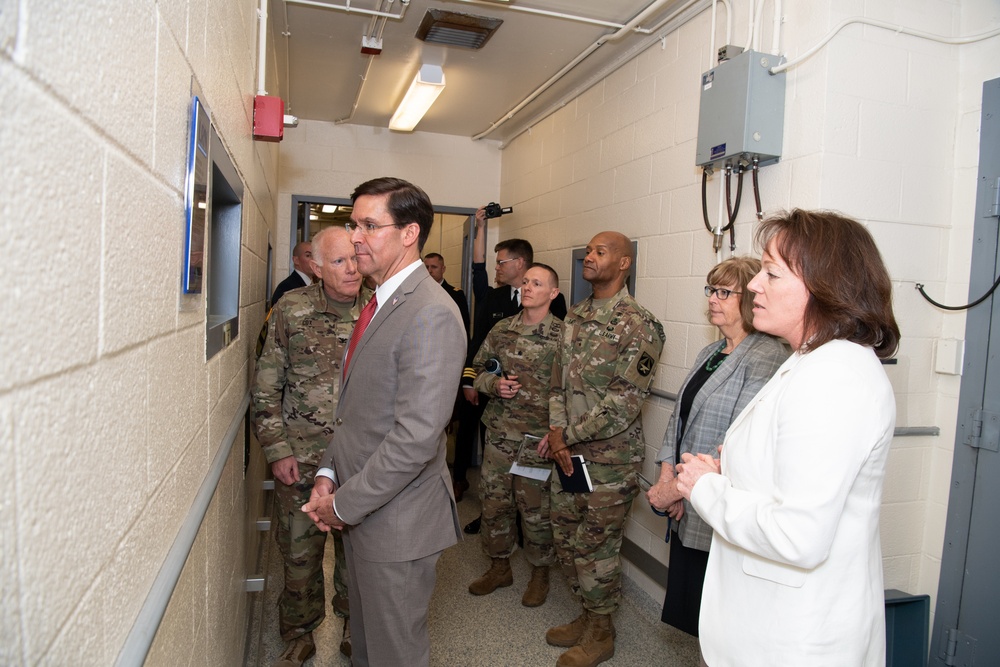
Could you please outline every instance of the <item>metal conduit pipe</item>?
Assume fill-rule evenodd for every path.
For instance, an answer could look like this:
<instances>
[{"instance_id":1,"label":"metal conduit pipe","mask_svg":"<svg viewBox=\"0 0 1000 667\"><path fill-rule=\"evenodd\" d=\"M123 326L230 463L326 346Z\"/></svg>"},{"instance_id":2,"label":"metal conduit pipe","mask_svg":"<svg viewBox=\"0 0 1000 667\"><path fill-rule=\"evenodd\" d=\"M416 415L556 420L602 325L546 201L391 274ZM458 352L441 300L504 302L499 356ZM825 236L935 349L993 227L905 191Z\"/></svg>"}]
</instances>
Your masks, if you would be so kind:
<instances>
[{"instance_id":1,"label":"metal conduit pipe","mask_svg":"<svg viewBox=\"0 0 1000 667\"><path fill-rule=\"evenodd\" d=\"M771 53L778 55L781 15L782 9L780 0L772 0L773 17L772 22L772 40ZM759 0L755 10L753 31L754 39L752 48L756 51L760 51L763 12L765 0Z\"/></svg>"},{"instance_id":2,"label":"metal conduit pipe","mask_svg":"<svg viewBox=\"0 0 1000 667\"><path fill-rule=\"evenodd\" d=\"M818 43L795 58L769 69L770 74L777 74L799 64L813 55L829 42L837 33L845 27L855 23L877 27L894 32L951 45L963 45L991 38L1000 34L1000 28L996 28L984 33L969 36L949 37L912 29L904 26L864 17L854 17L843 20L827 33Z\"/></svg>"},{"instance_id":3,"label":"metal conduit pipe","mask_svg":"<svg viewBox=\"0 0 1000 667\"><path fill-rule=\"evenodd\" d=\"M572 91L560 101L552 105L534 118L532 122L512 135L500 148L504 146L539 122L566 105L570 101L602 79L608 76L654 43L665 41L665 36L655 34L669 24L672 31L678 28L702 11L710 8L710 0L689 0L684 6L678 9L649 30L649 36L639 44L625 52L621 57ZM505 117L483 132L472 137L476 140L483 138L505 122L534 98L532 97L511 110ZM536 93L545 92L540 89ZM556 76L563 76L565 72Z\"/></svg>"},{"instance_id":4,"label":"metal conduit pipe","mask_svg":"<svg viewBox=\"0 0 1000 667\"><path fill-rule=\"evenodd\" d=\"M265 83L266 73L266 55L267 35L268 17L267 6L268 0L260 0L260 7L258 11L259 29L258 52L258 78L257 82L258 88L257 95L266 95Z\"/></svg>"},{"instance_id":5,"label":"metal conduit pipe","mask_svg":"<svg viewBox=\"0 0 1000 667\"><path fill-rule=\"evenodd\" d=\"M617 29L623 28L624 24L611 22L558 12L514 5L504 5L503 9L511 11L515 11L563 19ZM487 0L458 0L461 2L468 4L484 5L496 9L500 7L496 2L491 2Z\"/></svg>"},{"instance_id":6,"label":"metal conduit pipe","mask_svg":"<svg viewBox=\"0 0 1000 667\"><path fill-rule=\"evenodd\" d=\"M368 78L369 73L376 55L369 55L364 71L361 77L351 110L348 116L333 120L334 124L342 124L352 121L360 102L360 98ZM381 40L385 25L388 19L383 17L379 24L379 17L373 17L366 34L379 40ZM391 10L394 0L388 0L387 10ZM403 5L400 16L405 12L406 4ZM381 9L383 0L379 0L379 8Z\"/></svg>"},{"instance_id":7,"label":"metal conduit pipe","mask_svg":"<svg viewBox=\"0 0 1000 667\"><path fill-rule=\"evenodd\" d=\"M715 46L715 42L717 29L717 3L721 2L724 6L726 10L726 32L724 45L731 44L732 26L732 7L729 0L712 0L711 13L710 53L709 68L714 67L717 63L717 51Z\"/></svg>"},{"instance_id":8,"label":"metal conduit pipe","mask_svg":"<svg viewBox=\"0 0 1000 667\"><path fill-rule=\"evenodd\" d=\"M409 4L409 0L402 0L402 5L398 14L394 14L390 13L351 7L349 0L346 5L333 5L312 0L285 0L286 3L290 3L342 11L379 17L384 17L388 19L400 20L404 17L406 9Z\"/></svg>"},{"instance_id":9,"label":"metal conduit pipe","mask_svg":"<svg viewBox=\"0 0 1000 667\"><path fill-rule=\"evenodd\" d=\"M479 140L489 135L549 88L605 43L619 39L630 32L636 31L635 26L650 15L672 0L655 0L627 24L615 32L601 37L513 108L506 113L485 130L473 136L472 140ZM656 27L642 32L650 34L656 31L659 27L697 2L703 2L707 0L690 0L683 7L675 11Z\"/></svg>"}]
</instances>

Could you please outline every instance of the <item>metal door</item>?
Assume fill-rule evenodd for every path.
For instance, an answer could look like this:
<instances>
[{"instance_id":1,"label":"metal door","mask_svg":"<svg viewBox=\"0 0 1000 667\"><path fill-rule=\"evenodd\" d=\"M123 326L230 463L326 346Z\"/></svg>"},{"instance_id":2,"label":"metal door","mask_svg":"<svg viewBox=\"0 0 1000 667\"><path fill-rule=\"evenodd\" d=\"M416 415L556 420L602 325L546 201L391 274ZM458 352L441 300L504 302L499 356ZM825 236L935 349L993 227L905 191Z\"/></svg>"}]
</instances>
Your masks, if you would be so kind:
<instances>
[{"instance_id":1,"label":"metal door","mask_svg":"<svg viewBox=\"0 0 1000 667\"><path fill-rule=\"evenodd\" d=\"M1000 666L1000 634L997 630L1000 617L1000 464L1000 312L997 292L967 312L966 351L960 395L958 424L940 582L930 656L930 665ZM986 293L995 285L998 268L998 225L1000 182L1000 78L985 83L982 109L979 174L970 287L970 302Z\"/></svg>"}]
</instances>

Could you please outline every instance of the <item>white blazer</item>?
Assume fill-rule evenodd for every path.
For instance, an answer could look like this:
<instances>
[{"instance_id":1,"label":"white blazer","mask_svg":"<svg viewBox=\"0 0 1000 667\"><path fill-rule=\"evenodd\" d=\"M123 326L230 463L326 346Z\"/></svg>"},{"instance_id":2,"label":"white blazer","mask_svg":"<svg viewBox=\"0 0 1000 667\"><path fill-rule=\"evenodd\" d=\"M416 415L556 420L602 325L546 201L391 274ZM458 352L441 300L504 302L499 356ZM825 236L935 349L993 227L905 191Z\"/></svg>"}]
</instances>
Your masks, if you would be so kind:
<instances>
[{"instance_id":1,"label":"white blazer","mask_svg":"<svg viewBox=\"0 0 1000 667\"><path fill-rule=\"evenodd\" d=\"M836 339L807 354L792 354L728 429L722 454L722 474L704 475L694 486L691 501L696 511L714 530L703 594L699 631L703 655L709 667L819 667L881 666L885 664L884 599L879 520L884 473L895 422L895 398L882 366L870 348Z\"/></svg>"}]
</instances>

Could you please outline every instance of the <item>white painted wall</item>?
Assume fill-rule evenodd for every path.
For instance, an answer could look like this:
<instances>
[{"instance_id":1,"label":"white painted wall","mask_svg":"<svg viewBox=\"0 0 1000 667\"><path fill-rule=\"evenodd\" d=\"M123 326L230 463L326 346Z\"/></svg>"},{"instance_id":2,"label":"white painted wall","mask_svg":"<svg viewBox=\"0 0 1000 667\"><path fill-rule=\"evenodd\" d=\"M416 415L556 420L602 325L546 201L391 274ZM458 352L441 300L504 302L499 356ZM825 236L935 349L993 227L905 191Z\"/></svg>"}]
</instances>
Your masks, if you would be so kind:
<instances>
[{"instance_id":1,"label":"white painted wall","mask_svg":"<svg viewBox=\"0 0 1000 667\"><path fill-rule=\"evenodd\" d=\"M1000 37L970 46L951 46L852 24L813 57L788 71L783 159L760 172L764 212L793 207L838 209L863 221L874 233L894 281L896 311L903 334L898 366L886 368L898 396L898 426L939 426L940 437L896 438L890 458L883 507L883 545L887 587L936 595L955 430L959 377L934 372L933 343L942 338L964 339L964 314L944 314L922 301L913 282L924 282L932 294L953 303L966 301L978 149L978 129L982 82L1000 75ZM701 73L710 68L710 13L706 11L512 142L503 150L501 199L516 212L500 222L500 238L530 238L538 258L570 276L570 248L583 246L598 230L617 229L639 241L638 299L660 318L668 335L655 386L676 393L697 352L716 336L704 318L703 277L717 260L701 219L700 172L694 165ZM807 50L843 18L861 15L943 35L975 34L1000 24L1000 6L988 0L925 0L918 3L831 1L785 4L780 51L791 58ZM665 521L637 502L627 529L628 537L666 563ZM648 441L646 472L655 475L653 462L673 404L651 398L644 413ZM738 254L751 252L753 205L748 182L737 226ZM736 0L734 42L743 46L747 35L747 0ZM662 597L662 587L629 566L628 572L655 597ZM709 182L710 219L718 219L719 176ZM771 45L771 3L767 3L762 44Z\"/></svg>"},{"instance_id":2,"label":"white painted wall","mask_svg":"<svg viewBox=\"0 0 1000 667\"><path fill-rule=\"evenodd\" d=\"M0 664L112 665L248 387L250 352L262 319L266 229L274 224L277 146L251 142L250 131L256 68L256 0L73 3L0 1L0 241L3 259L0 281L6 324L0 331L0 585ZM192 79L199 87L245 185L241 286L241 337L206 364L204 299L180 295L184 173ZM241 664L247 596L242 593L245 524L242 441L238 438L148 664Z\"/></svg>"},{"instance_id":3,"label":"white painted wall","mask_svg":"<svg viewBox=\"0 0 1000 667\"><path fill-rule=\"evenodd\" d=\"M274 239L277 281L288 275L292 195L305 195L349 198L356 186L369 179L386 176L402 178L422 187L436 206L476 208L497 198L500 185L500 153L497 142L421 132L400 133L381 128L302 120L297 128L287 130L280 151L280 190L277 200L277 233ZM443 247L454 245L453 229L442 242ZM451 276L451 257L446 254L449 270Z\"/></svg>"}]
</instances>

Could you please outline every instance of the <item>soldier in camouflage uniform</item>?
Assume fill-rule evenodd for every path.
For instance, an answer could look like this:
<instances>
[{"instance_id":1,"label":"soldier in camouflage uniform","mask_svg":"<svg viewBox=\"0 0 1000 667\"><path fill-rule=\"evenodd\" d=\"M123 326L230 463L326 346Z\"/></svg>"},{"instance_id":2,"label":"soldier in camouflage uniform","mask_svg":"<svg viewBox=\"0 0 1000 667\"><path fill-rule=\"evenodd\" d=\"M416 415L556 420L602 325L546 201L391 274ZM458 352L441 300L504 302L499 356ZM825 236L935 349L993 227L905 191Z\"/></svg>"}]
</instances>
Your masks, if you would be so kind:
<instances>
[{"instance_id":1,"label":"soldier in camouflage uniform","mask_svg":"<svg viewBox=\"0 0 1000 667\"><path fill-rule=\"evenodd\" d=\"M343 354L368 291L359 297L362 277L358 272L354 249L346 229L331 228L320 231L313 240L313 269L320 282L287 292L273 308L267 340L257 365L253 393L254 417L257 435L273 473L279 512L276 539L284 561L284 588L278 600L280 633L289 646L275 666L288 667L298 665L315 652L312 632L325 618L323 560L327 534L317 529L309 517L299 509L310 497L317 466L331 439ZM333 608L337 616L345 619L341 651L349 655L347 574L341 533L334 532L335 563Z\"/></svg>"},{"instance_id":2,"label":"soldier in camouflage uniform","mask_svg":"<svg viewBox=\"0 0 1000 667\"><path fill-rule=\"evenodd\" d=\"M552 628L545 634L548 644L571 648L560 656L557 667L592 667L614 655L614 631L610 616L618 608L621 588L621 565L619 556L626 516L638 489L638 475L645 452L640 415L666 337L657 318L631 298L624 284L632 263L632 245L628 238L616 232L601 232L588 243L582 276L592 285L593 295L572 308L565 321L564 342L553 366L549 437L539 446L539 453L551 455L567 475L572 473L571 455L583 455L594 487L591 493L564 493L558 477L552 482L551 515L556 552L574 592L582 602L583 614L569 624Z\"/></svg>"},{"instance_id":3,"label":"soldier in camouflage uniform","mask_svg":"<svg viewBox=\"0 0 1000 667\"><path fill-rule=\"evenodd\" d=\"M490 570L469 585L470 594L483 595L513 583L509 558L515 547L517 509L522 513L525 557L533 567L531 578L522 598L522 604L531 608L544 604L549 588L549 568L555 561L549 510L550 482L512 474L510 469L523 443L521 462L551 468L551 462L537 457L537 443L548 433L550 376L556 351L561 342L563 323L550 312L550 304L559 293L557 272L543 264L532 264L522 279L521 292L522 312L496 323L476 354L473 364L476 373L474 388L491 398L481 419L486 427L486 443L481 473L480 492L482 507L481 537L484 551L492 560ZM499 361L501 373L496 374L485 369L489 360Z\"/></svg>"}]
</instances>

